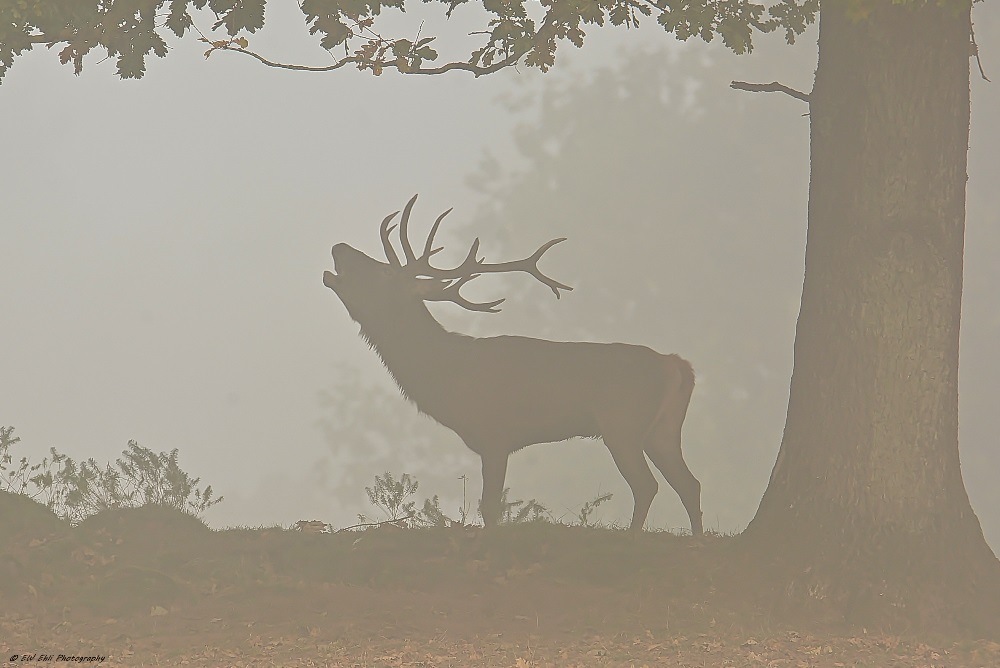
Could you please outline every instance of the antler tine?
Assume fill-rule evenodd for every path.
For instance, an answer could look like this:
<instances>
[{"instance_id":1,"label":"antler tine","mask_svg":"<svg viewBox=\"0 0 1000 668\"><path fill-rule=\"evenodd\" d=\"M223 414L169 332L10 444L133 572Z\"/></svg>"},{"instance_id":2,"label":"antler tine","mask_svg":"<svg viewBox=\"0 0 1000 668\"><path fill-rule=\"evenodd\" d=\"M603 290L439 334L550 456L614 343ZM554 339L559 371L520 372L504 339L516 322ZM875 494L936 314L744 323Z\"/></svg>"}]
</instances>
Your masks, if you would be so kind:
<instances>
[{"instance_id":1,"label":"antler tine","mask_svg":"<svg viewBox=\"0 0 1000 668\"><path fill-rule=\"evenodd\" d=\"M530 274L540 282L550 288L557 298L561 297L560 290L572 291L572 287L557 281L543 274L537 265L541 257L553 246L567 239L559 238L551 240L540 247L537 251L527 258L519 260L497 263L487 263L476 258L480 242L478 237L474 242L466 259L457 267L453 269L439 269L427 266L427 275L442 279L458 279L471 274L478 275L486 273L502 273L522 271Z\"/></svg>"},{"instance_id":2,"label":"antler tine","mask_svg":"<svg viewBox=\"0 0 1000 668\"><path fill-rule=\"evenodd\" d=\"M460 294L461 287L470 281L478 277L480 274L470 274L453 281L448 285L435 293L428 296L424 297L424 301L447 301L452 302L470 311L497 313L501 310L498 306L506 300L503 298L488 302L480 303L470 301Z\"/></svg>"},{"instance_id":3,"label":"antler tine","mask_svg":"<svg viewBox=\"0 0 1000 668\"><path fill-rule=\"evenodd\" d=\"M418 196L416 193L404 207L400 224L399 234L402 248L406 261L408 265L416 259L409 241L408 234L408 223L410 214Z\"/></svg>"},{"instance_id":4,"label":"antler tine","mask_svg":"<svg viewBox=\"0 0 1000 668\"><path fill-rule=\"evenodd\" d=\"M392 246L390 238L390 233L396 226L389 226L390 221L394 219L399 214L398 210L385 218L382 222L380 228L380 235L386 257L390 264L395 267L400 267L402 266L396 253Z\"/></svg>"},{"instance_id":5,"label":"antler tine","mask_svg":"<svg viewBox=\"0 0 1000 668\"><path fill-rule=\"evenodd\" d=\"M393 228L387 225L396 214L388 217L382 224L382 237L387 257L395 267L405 266L413 277L424 277L435 282L435 288L425 291L424 301L451 301L471 311L499 312L498 306L504 299L481 303L471 302L460 295L459 289L469 281L485 273L503 273L521 271L531 274L534 278L551 289L557 298L561 297L560 290L572 291L572 287L546 276L537 266L541 258L552 246L567 240L563 238L552 239L541 246L530 256L520 260L498 263L487 263L477 257L480 245L479 237L474 240L466 257L458 266L448 269L432 267L429 259L443 248L433 248L434 239L442 221L454 209L448 209L438 216L431 228L420 257L415 256L408 237L408 220L418 195L414 195L404 207L399 227L400 240L406 263L401 265L389 241L389 233Z\"/></svg>"},{"instance_id":6,"label":"antler tine","mask_svg":"<svg viewBox=\"0 0 1000 668\"><path fill-rule=\"evenodd\" d=\"M521 271L528 273L552 290L558 300L561 296L559 290L573 291L572 287L557 281L543 274L537 265L542 256L552 247L566 240L566 238L557 238L545 243L533 254L527 258L520 260L492 264L480 263L477 269L478 273L499 273Z\"/></svg>"},{"instance_id":7,"label":"antler tine","mask_svg":"<svg viewBox=\"0 0 1000 668\"><path fill-rule=\"evenodd\" d=\"M472 274L479 275L477 269L483 262L477 258L480 245L480 239L476 236L465 259L461 264L453 269L446 272L453 275L449 278L461 278L464 276Z\"/></svg>"},{"instance_id":8,"label":"antler tine","mask_svg":"<svg viewBox=\"0 0 1000 668\"><path fill-rule=\"evenodd\" d=\"M531 257L521 262L527 263L528 259L532 261L528 269L522 269L550 288L554 293L558 300L560 296L559 290L573 291L572 287L557 281L543 274L537 265L543 254L552 247L566 240L566 238L558 238L549 241L538 249Z\"/></svg>"},{"instance_id":9,"label":"antler tine","mask_svg":"<svg viewBox=\"0 0 1000 668\"><path fill-rule=\"evenodd\" d=\"M454 209L450 208L440 215L433 224L423 250L422 258L428 258L443 249L440 248L432 250L433 240L443 219Z\"/></svg>"},{"instance_id":10,"label":"antler tine","mask_svg":"<svg viewBox=\"0 0 1000 668\"><path fill-rule=\"evenodd\" d=\"M452 209L448 209L436 220L424 248L423 255L407 265L408 271L415 276L422 276L442 280L451 280L474 274L481 261L477 257L480 242L478 238L475 239L465 259L457 267L450 269L437 268L430 265L430 258L441 251L444 247L432 248L433 238L441 221Z\"/></svg>"}]
</instances>

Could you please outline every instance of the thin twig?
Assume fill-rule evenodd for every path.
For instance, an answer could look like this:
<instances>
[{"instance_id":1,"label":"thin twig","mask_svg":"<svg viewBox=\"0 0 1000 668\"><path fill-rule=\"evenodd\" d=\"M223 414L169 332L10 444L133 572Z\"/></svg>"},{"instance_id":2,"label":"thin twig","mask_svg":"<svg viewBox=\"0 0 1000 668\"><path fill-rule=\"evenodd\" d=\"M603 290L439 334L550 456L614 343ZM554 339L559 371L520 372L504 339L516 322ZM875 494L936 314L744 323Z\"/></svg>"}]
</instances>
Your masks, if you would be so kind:
<instances>
[{"instance_id":1,"label":"thin twig","mask_svg":"<svg viewBox=\"0 0 1000 668\"><path fill-rule=\"evenodd\" d=\"M808 103L811 100L809 94L793 89L778 82L772 82L768 84L759 84L736 81L732 81L730 85L734 89L752 92L780 92Z\"/></svg>"},{"instance_id":2,"label":"thin twig","mask_svg":"<svg viewBox=\"0 0 1000 668\"><path fill-rule=\"evenodd\" d=\"M977 43L972 25L970 25L970 39L973 55L975 56L981 77L986 81L991 83L991 80L986 76L981 59L979 48Z\"/></svg>"},{"instance_id":3,"label":"thin twig","mask_svg":"<svg viewBox=\"0 0 1000 668\"><path fill-rule=\"evenodd\" d=\"M395 68L404 74L423 74L427 75L442 74L451 70L461 70L470 72L477 77L495 72L515 64L523 54L515 53L510 56L487 67L474 65L467 62L453 62L433 68L400 68L395 61L390 61L374 63L384 68ZM333 64L325 66L312 66L282 63L272 61L248 49L228 47L220 47L224 50L241 53L252 57L267 66L277 68L296 71L323 72L335 70L345 65L355 63L370 63L367 59L351 56L346 57Z\"/></svg>"},{"instance_id":4,"label":"thin twig","mask_svg":"<svg viewBox=\"0 0 1000 668\"><path fill-rule=\"evenodd\" d=\"M392 524L414 518L417 513L410 513L408 515L394 519L371 523L362 523L342 528L333 533L340 533L352 529L363 527L367 527L378 526L386 524Z\"/></svg>"}]
</instances>

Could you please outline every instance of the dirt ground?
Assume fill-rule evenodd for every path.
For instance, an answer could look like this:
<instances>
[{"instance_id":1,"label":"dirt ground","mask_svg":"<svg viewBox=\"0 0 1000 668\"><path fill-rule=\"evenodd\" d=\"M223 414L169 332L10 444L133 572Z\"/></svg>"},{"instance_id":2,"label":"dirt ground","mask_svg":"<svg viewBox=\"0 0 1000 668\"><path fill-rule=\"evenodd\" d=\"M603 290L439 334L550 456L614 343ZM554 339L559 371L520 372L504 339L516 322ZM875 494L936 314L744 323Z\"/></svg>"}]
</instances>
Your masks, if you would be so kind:
<instances>
[{"instance_id":1,"label":"dirt ground","mask_svg":"<svg viewBox=\"0 0 1000 668\"><path fill-rule=\"evenodd\" d=\"M90 658L101 666L556 666L641 666L837 668L850 666L908 668L1000 668L1000 643L988 640L839 628L824 619L777 620L737 588L723 587L733 539L714 536L699 541L666 533L647 533L632 541L623 532L536 523L506 527L488 536L475 529L402 529L387 527L330 534L282 528L211 531L192 516L161 508L107 511L71 529L29 498L0 493L0 661L5 665L66 665Z\"/></svg>"}]
</instances>

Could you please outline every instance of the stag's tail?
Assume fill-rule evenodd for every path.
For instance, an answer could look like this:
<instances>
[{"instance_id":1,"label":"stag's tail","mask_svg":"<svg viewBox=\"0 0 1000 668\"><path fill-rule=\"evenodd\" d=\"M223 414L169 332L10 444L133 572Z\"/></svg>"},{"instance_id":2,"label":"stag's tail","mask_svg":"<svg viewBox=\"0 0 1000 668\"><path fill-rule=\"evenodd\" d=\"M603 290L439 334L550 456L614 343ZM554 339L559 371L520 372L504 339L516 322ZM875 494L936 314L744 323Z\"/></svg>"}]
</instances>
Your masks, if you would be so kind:
<instances>
[{"instance_id":1,"label":"stag's tail","mask_svg":"<svg viewBox=\"0 0 1000 668\"><path fill-rule=\"evenodd\" d=\"M695 375L692 365L686 360L675 354L666 356L667 362L676 366L681 376L682 382L682 387L687 404L689 401L695 385Z\"/></svg>"},{"instance_id":2,"label":"stag's tail","mask_svg":"<svg viewBox=\"0 0 1000 668\"><path fill-rule=\"evenodd\" d=\"M661 356L666 380L665 386L657 412L647 428L643 442L647 444L659 425L665 420L669 421L670 425L679 431L683 423L695 384L695 375L692 365L686 360L675 354Z\"/></svg>"}]
</instances>

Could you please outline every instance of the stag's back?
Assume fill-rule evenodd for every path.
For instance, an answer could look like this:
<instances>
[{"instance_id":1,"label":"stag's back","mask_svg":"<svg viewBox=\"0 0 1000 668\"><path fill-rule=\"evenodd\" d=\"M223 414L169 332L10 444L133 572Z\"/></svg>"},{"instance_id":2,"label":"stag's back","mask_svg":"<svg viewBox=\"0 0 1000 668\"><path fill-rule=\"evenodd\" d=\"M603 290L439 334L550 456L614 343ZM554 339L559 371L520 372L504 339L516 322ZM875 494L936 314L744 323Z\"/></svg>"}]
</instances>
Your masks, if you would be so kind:
<instances>
[{"instance_id":1,"label":"stag's back","mask_svg":"<svg viewBox=\"0 0 1000 668\"><path fill-rule=\"evenodd\" d=\"M617 415L644 425L653 419L668 380L663 363L665 357L646 347L618 343L556 342L513 336L474 338L454 335L447 347L423 357L424 369L413 369L413 376L395 376L405 395L415 402L419 409L453 430L475 450L475 445L503 441L517 449L531 444L564 440L576 436L601 437L601 412L615 411Z\"/></svg>"}]
</instances>

